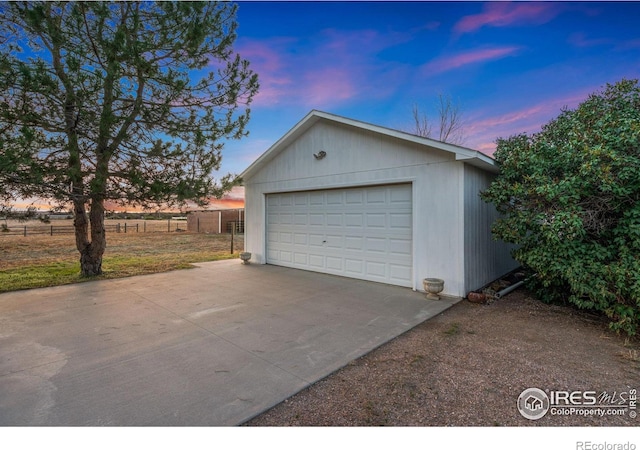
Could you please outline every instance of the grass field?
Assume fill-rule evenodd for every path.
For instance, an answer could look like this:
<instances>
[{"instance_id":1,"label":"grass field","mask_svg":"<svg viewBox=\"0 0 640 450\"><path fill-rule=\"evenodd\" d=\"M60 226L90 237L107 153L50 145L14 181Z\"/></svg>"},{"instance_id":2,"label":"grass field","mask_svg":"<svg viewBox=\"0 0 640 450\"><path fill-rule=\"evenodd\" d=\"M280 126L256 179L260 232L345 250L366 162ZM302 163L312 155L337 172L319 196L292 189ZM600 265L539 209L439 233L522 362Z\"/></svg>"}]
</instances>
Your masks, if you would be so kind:
<instances>
[{"instance_id":1,"label":"grass field","mask_svg":"<svg viewBox=\"0 0 640 450\"><path fill-rule=\"evenodd\" d=\"M183 232L157 233L107 233L107 248L103 260L103 274L99 279L116 278L190 268L192 263L223 259L236 258L243 249L243 235L237 235L234 239L234 254L230 254L230 235L225 234L219 235L199 234ZM79 254L75 247L74 235L0 236L0 292L81 282L90 280L80 277Z\"/></svg>"}]
</instances>

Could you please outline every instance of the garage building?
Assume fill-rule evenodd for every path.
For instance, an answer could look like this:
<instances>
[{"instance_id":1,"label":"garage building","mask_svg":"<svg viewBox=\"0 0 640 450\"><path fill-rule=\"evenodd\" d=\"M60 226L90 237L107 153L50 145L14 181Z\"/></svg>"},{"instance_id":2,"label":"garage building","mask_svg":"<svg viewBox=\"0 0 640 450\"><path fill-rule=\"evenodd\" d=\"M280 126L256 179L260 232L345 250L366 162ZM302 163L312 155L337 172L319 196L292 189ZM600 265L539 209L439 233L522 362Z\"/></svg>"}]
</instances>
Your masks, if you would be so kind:
<instances>
[{"instance_id":1,"label":"garage building","mask_svg":"<svg viewBox=\"0 0 640 450\"><path fill-rule=\"evenodd\" d=\"M422 280L428 277L442 278L446 282L443 294L461 297L516 268L509 246L492 238L489 228L497 216L495 208L480 199L479 192L487 187L498 171L495 161L488 156L470 149L318 111L312 111L280 139L241 174L245 184L245 250L252 253L252 262L278 265L391 284L423 291Z\"/></svg>"}]
</instances>

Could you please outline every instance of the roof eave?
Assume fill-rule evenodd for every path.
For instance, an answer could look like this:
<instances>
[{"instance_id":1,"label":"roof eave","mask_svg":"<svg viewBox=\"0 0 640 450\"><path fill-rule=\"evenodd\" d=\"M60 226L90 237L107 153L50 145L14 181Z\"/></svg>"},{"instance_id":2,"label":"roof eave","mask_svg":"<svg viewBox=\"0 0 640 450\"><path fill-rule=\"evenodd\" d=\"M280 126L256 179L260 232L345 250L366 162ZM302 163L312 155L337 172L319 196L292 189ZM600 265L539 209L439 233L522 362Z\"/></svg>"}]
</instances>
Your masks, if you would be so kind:
<instances>
[{"instance_id":1,"label":"roof eave","mask_svg":"<svg viewBox=\"0 0 640 450\"><path fill-rule=\"evenodd\" d=\"M475 155L468 155L456 154L456 161L462 161L468 164L486 171L496 174L499 172L499 168L497 162L492 158L478 151L474 151Z\"/></svg>"}]
</instances>

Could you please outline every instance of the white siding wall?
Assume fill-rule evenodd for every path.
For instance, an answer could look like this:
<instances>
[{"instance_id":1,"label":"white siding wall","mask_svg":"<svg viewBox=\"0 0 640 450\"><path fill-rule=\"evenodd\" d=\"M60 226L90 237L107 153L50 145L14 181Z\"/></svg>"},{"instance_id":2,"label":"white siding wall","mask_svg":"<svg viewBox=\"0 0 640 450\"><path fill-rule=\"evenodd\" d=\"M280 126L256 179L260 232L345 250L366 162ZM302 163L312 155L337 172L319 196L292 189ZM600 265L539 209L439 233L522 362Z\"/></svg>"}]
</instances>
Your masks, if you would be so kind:
<instances>
[{"instance_id":1,"label":"white siding wall","mask_svg":"<svg viewBox=\"0 0 640 450\"><path fill-rule=\"evenodd\" d=\"M265 264L265 211L265 194L272 193L400 183L412 183L413 195L413 227L414 289L422 290L422 279L426 277L439 277L445 280L445 295L464 296L464 248L463 207L464 165L448 153L436 150L430 151L418 145L343 125L320 121L281 152L251 178L245 180L245 200L246 220L245 243L246 250L252 253L252 261ZM322 150L328 154L323 160L316 160L312 155Z\"/></svg>"},{"instance_id":2,"label":"white siding wall","mask_svg":"<svg viewBox=\"0 0 640 450\"><path fill-rule=\"evenodd\" d=\"M501 241L494 240L490 230L493 223L499 215L494 206L486 203L479 198L479 192L488 188L495 175L488 173L467 165L464 171L464 220L465 224L464 233L465 250L464 254L465 294L477 289L518 267L518 263L510 257L511 246Z\"/></svg>"}]
</instances>

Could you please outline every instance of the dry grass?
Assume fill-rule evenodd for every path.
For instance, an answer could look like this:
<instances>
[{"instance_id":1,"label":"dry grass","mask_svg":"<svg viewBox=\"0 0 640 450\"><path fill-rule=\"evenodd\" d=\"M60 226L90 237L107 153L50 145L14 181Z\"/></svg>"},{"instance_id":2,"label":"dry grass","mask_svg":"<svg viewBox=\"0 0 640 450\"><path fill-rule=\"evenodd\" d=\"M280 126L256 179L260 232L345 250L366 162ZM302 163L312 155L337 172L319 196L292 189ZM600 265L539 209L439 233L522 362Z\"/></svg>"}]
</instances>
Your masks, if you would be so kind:
<instances>
[{"instance_id":1,"label":"dry grass","mask_svg":"<svg viewBox=\"0 0 640 450\"><path fill-rule=\"evenodd\" d=\"M237 257L243 246L243 236L236 236L234 242L234 254L230 255L230 235L212 235L181 232L163 233L112 233L107 235L107 248L103 261L104 274L99 278L115 278L160 272L191 267L192 263ZM74 235L0 236L0 292L81 282L88 280L79 276L79 255L75 247Z\"/></svg>"}]
</instances>

